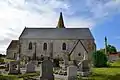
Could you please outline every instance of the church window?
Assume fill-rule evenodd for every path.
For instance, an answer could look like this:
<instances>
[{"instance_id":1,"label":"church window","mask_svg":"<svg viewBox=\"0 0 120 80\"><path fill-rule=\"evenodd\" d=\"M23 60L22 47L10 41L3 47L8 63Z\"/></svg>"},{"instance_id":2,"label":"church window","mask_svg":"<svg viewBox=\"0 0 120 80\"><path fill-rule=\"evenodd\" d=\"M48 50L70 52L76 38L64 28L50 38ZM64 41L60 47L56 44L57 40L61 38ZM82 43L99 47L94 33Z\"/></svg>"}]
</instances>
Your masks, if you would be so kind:
<instances>
[{"instance_id":1,"label":"church window","mask_svg":"<svg viewBox=\"0 0 120 80\"><path fill-rule=\"evenodd\" d=\"M47 50L47 43L44 43L43 46L43 50Z\"/></svg>"},{"instance_id":2,"label":"church window","mask_svg":"<svg viewBox=\"0 0 120 80\"><path fill-rule=\"evenodd\" d=\"M33 49L32 48L32 42L30 42L29 45L29 50Z\"/></svg>"},{"instance_id":3,"label":"church window","mask_svg":"<svg viewBox=\"0 0 120 80\"><path fill-rule=\"evenodd\" d=\"M14 60L16 57L16 53L13 54Z\"/></svg>"},{"instance_id":4,"label":"church window","mask_svg":"<svg viewBox=\"0 0 120 80\"><path fill-rule=\"evenodd\" d=\"M66 50L66 43L63 43L62 48L62 50Z\"/></svg>"},{"instance_id":5,"label":"church window","mask_svg":"<svg viewBox=\"0 0 120 80\"><path fill-rule=\"evenodd\" d=\"M81 56L81 53L78 53L78 56Z\"/></svg>"}]
</instances>

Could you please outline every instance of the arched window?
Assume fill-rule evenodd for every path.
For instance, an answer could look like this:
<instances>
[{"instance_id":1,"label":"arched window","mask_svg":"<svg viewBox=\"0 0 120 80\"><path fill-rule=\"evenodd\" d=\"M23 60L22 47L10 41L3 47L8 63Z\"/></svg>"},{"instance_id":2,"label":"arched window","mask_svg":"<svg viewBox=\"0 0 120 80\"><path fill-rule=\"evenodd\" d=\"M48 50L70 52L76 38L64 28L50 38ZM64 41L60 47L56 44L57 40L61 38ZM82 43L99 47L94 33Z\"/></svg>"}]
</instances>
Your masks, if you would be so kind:
<instances>
[{"instance_id":1,"label":"arched window","mask_svg":"<svg viewBox=\"0 0 120 80\"><path fill-rule=\"evenodd\" d=\"M33 49L32 48L32 42L30 42L29 45L29 50Z\"/></svg>"},{"instance_id":2,"label":"arched window","mask_svg":"<svg viewBox=\"0 0 120 80\"><path fill-rule=\"evenodd\" d=\"M43 46L43 50L47 50L47 43L44 43Z\"/></svg>"},{"instance_id":3,"label":"arched window","mask_svg":"<svg viewBox=\"0 0 120 80\"><path fill-rule=\"evenodd\" d=\"M62 48L62 50L66 50L66 43L63 43Z\"/></svg>"},{"instance_id":4,"label":"arched window","mask_svg":"<svg viewBox=\"0 0 120 80\"><path fill-rule=\"evenodd\" d=\"M78 53L78 56L81 56L81 53Z\"/></svg>"},{"instance_id":5,"label":"arched window","mask_svg":"<svg viewBox=\"0 0 120 80\"><path fill-rule=\"evenodd\" d=\"M16 57L16 53L13 53L14 60Z\"/></svg>"}]
</instances>

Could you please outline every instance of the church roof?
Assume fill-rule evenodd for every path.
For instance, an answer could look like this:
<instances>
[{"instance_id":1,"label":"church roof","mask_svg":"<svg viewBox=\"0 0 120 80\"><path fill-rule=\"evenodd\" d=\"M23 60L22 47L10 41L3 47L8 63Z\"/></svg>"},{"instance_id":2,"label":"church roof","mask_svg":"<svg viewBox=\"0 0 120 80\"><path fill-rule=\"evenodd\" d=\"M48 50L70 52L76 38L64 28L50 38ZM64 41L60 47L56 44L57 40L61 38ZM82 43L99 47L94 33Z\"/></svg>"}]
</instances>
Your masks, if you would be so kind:
<instances>
[{"instance_id":1,"label":"church roof","mask_svg":"<svg viewBox=\"0 0 120 80\"><path fill-rule=\"evenodd\" d=\"M12 40L7 49L7 50L10 49L16 49L19 44L19 41L17 40Z\"/></svg>"},{"instance_id":2,"label":"church roof","mask_svg":"<svg viewBox=\"0 0 120 80\"><path fill-rule=\"evenodd\" d=\"M29 38L32 39L30 38L35 39L59 39L57 40L62 39L94 39L89 29L90 28L25 28L19 38L20 39L25 39Z\"/></svg>"}]
</instances>

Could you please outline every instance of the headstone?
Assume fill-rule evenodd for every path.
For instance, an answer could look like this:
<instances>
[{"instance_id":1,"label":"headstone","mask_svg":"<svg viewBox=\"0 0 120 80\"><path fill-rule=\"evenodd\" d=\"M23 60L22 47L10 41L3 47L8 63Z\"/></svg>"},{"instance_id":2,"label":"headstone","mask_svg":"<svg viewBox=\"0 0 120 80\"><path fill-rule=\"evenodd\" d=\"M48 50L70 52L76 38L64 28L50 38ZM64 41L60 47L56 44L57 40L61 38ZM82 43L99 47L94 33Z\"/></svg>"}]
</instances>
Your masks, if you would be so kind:
<instances>
[{"instance_id":1,"label":"headstone","mask_svg":"<svg viewBox=\"0 0 120 80\"><path fill-rule=\"evenodd\" d=\"M21 72L19 70L21 69L17 69L20 67L15 67L19 65L19 62L15 61L11 61L9 64L9 74L19 74Z\"/></svg>"},{"instance_id":2,"label":"headstone","mask_svg":"<svg viewBox=\"0 0 120 80\"><path fill-rule=\"evenodd\" d=\"M59 64L59 59L53 59L54 68L55 67L60 67Z\"/></svg>"},{"instance_id":3,"label":"headstone","mask_svg":"<svg viewBox=\"0 0 120 80\"><path fill-rule=\"evenodd\" d=\"M71 65L67 67L67 78L68 76L67 80L76 80L77 76L77 67L73 65Z\"/></svg>"},{"instance_id":4,"label":"headstone","mask_svg":"<svg viewBox=\"0 0 120 80\"><path fill-rule=\"evenodd\" d=\"M90 71L89 70L89 61L87 60L83 60L81 64L82 72Z\"/></svg>"},{"instance_id":5,"label":"headstone","mask_svg":"<svg viewBox=\"0 0 120 80\"><path fill-rule=\"evenodd\" d=\"M40 80L54 80L53 69L53 64L51 60L48 60L48 58L44 58L46 59L40 64Z\"/></svg>"},{"instance_id":6,"label":"headstone","mask_svg":"<svg viewBox=\"0 0 120 80\"><path fill-rule=\"evenodd\" d=\"M9 71L9 63L6 63L6 66L5 71Z\"/></svg>"},{"instance_id":7,"label":"headstone","mask_svg":"<svg viewBox=\"0 0 120 80\"><path fill-rule=\"evenodd\" d=\"M88 60L83 60L81 64L81 75L84 76L88 76L89 74L90 69L89 62Z\"/></svg>"},{"instance_id":8,"label":"headstone","mask_svg":"<svg viewBox=\"0 0 120 80\"><path fill-rule=\"evenodd\" d=\"M28 62L26 66L26 73L31 73L35 72L35 66L32 62Z\"/></svg>"}]
</instances>

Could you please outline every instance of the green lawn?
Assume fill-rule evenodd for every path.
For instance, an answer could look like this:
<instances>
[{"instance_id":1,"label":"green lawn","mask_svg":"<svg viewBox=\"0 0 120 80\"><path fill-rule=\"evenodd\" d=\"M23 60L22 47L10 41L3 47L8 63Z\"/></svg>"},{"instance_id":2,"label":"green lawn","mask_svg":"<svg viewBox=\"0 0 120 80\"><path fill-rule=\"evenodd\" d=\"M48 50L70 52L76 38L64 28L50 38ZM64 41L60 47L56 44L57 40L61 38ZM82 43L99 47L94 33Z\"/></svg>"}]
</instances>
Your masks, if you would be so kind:
<instances>
[{"instance_id":1,"label":"green lawn","mask_svg":"<svg viewBox=\"0 0 120 80\"><path fill-rule=\"evenodd\" d=\"M92 74L89 78L89 80L120 80L120 60L118 61L117 61L111 64L111 67L107 68L94 68L92 69L93 73Z\"/></svg>"}]
</instances>

